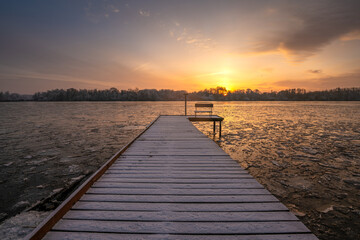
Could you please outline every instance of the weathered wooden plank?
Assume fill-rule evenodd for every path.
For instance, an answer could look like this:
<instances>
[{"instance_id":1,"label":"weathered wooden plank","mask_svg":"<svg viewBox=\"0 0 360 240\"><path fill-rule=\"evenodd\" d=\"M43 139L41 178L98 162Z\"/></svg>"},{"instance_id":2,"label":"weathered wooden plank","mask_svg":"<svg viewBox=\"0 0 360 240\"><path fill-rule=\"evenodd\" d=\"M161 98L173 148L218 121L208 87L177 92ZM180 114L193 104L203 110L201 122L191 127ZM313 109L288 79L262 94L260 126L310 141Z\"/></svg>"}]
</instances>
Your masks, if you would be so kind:
<instances>
[{"instance_id":1,"label":"weathered wooden plank","mask_svg":"<svg viewBox=\"0 0 360 240\"><path fill-rule=\"evenodd\" d=\"M134 234L100 233L78 232L66 232L52 231L43 239L48 240L50 239L55 240L119 240L160 240L223 240L318 240L315 236L311 234L282 234L280 235L268 234L240 235L183 235L175 234L171 235L167 234Z\"/></svg>"},{"instance_id":2,"label":"weathered wooden plank","mask_svg":"<svg viewBox=\"0 0 360 240\"><path fill-rule=\"evenodd\" d=\"M224 169L228 170L245 171L239 167L237 163L233 162L226 162L222 164L211 162L206 162L204 161L192 163L188 162L178 163L180 164L174 164L170 162L156 161L149 162L147 161L137 161L133 160L133 161L122 162L118 162L118 163L113 165L112 168L121 168L125 169L130 168L139 168L137 169L143 168L150 169L171 168L175 168L180 170L185 169L214 169L218 168L219 170Z\"/></svg>"},{"instance_id":3,"label":"weathered wooden plank","mask_svg":"<svg viewBox=\"0 0 360 240\"><path fill-rule=\"evenodd\" d=\"M199 149L193 148L181 148L161 147L137 147L139 148L134 148L129 150L128 152L150 152L154 151L168 153L166 152L176 153L180 153L177 155L181 155L181 153L186 152L193 153L193 155L202 155L198 153L200 153L204 152L217 153L223 153L222 155L226 155L226 153L224 154L224 152L217 149L211 148L197 148Z\"/></svg>"},{"instance_id":4,"label":"weathered wooden plank","mask_svg":"<svg viewBox=\"0 0 360 240\"><path fill-rule=\"evenodd\" d=\"M178 152L187 151L194 152L194 153L207 151L216 152L224 152L217 145L213 147L214 146L203 147L195 148L196 144L197 144L196 141L194 141L192 146L194 146L192 148L184 147L177 147L177 148L170 146L159 146L161 147L155 146L148 147L146 146L142 146L134 147L128 151L143 151L148 150L146 151L152 150L167 151L171 151ZM221 156L229 156L225 154ZM196 155L202 155L200 154L193 154ZM158 141L152 141L155 143ZM207 155L203 155L201 156L205 156ZM175 141L174 141L175 143L177 142Z\"/></svg>"},{"instance_id":5,"label":"weathered wooden plank","mask_svg":"<svg viewBox=\"0 0 360 240\"><path fill-rule=\"evenodd\" d=\"M235 175L243 173L247 173L240 170L238 171L223 171L219 172L213 171L188 171L184 170L180 171L172 170L141 170L143 171L129 170L125 171L125 170L116 169L114 170L108 170L108 173L125 174L140 174L138 175L145 174L160 174L164 175L173 174L174 176L178 175L187 174L193 174L194 176L203 174L206 175L210 175L214 174L214 176L217 175L222 175L227 174L231 175L231 174Z\"/></svg>"},{"instance_id":6,"label":"weathered wooden plank","mask_svg":"<svg viewBox=\"0 0 360 240\"><path fill-rule=\"evenodd\" d=\"M155 172L143 171L140 172L130 171L127 174L125 171L117 170L113 170L102 177L107 178L125 178L123 179L130 178L150 178L154 179L155 178L167 180L172 181L169 179L222 179L227 180L232 179L236 180L243 179L254 179L250 175L245 172L235 173L227 175L223 173L215 174L210 173L212 172L207 172L198 174L194 174L191 172L174 172L168 169L162 169L165 171L162 173L159 171Z\"/></svg>"},{"instance_id":7,"label":"weathered wooden plank","mask_svg":"<svg viewBox=\"0 0 360 240\"><path fill-rule=\"evenodd\" d=\"M239 165L239 163L231 159L199 159L198 156L181 156L184 157L183 159L170 159L171 156L167 156L163 155L149 157L147 156L133 156L129 155L131 156L123 156L128 158L123 158L116 162L119 164L122 163L154 163L181 164L193 164L191 163L198 164L217 164L222 163L226 164L228 163L235 164ZM159 159L159 157L165 157L168 159ZM227 157L225 156L217 156L220 157ZM185 159L185 157L187 157L187 159ZM211 157L213 156L208 156Z\"/></svg>"},{"instance_id":8,"label":"weathered wooden plank","mask_svg":"<svg viewBox=\"0 0 360 240\"><path fill-rule=\"evenodd\" d=\"M128 164L133 165L145 164L158 165L167 165L174 166L179 165L177 166L186 165L216 165L214 166L221 165L231 165L241 169L239 163L232 160L180 160L161 160L141 159L125 159L127 160L122 160L118 161L115 165L120 165L124 164L124 165Z\"/></svg>"},{"instance_id":9,"label":"weathered wooden plank","mask_svg":"<svg viewBox=\"0 0 360 240\"><path fill-rule=\"evenodd\" d=\"M147 141L139 141L131 145L132 148L143 147L155 147L160 148L164 147L179 148L197 148L195 147L203 148L220 147L215 142L209 139L201 139L197 141ZM194 145L194 142L196 142L196 145Z\"/></svg>"},{"instance_id":10,"label":"weathered wooden plank","mask_svg":"<svg viewBox=\"0 0 360 240\"><path fill-rule=\"evenodd\" d=\"M205 151L207 150L199 151L193 151L195 152L189 151L166 151L168 152L155 150L149 151L144 151L138 150L140 151L129 151L125 153L124 152L124 156L134 155L137 156L144 156L149 155L158 156L156 155L165 156L179 155L188 156L200 155L204 156L208 155L215 156L219 156L227 154L223 152L213 151Z\"/></svg>"},{"instance_id":11,"label":"weathered wooden plank","mask_svg":"<svg viewBox=\"0 0 360 240\"><path fill-rule=\"evenodd\" d=\"M192 212L213 212L217 211L236 212L251 212L258 211L256 212L273 211L289 211L284 205L279 202L263 203L224 203L220 204L216 203L146 203L148 204L140 203L131 203L109 202L88 202L78 201L73 207L73 209L80 210L99 210L138 211L177 211L181 212L185 211Z\"/></svg>"},{"instance_id":12,"label":"weathered wooden plank","mask_svg":"<svg viewBox=\"0 0 360 240\"><path fill-rule=\"evenodd\" d=\"M198 145L197 141L191 141L186 144L180 143L182 144L177 144L178 141L167 141L172 144L164 144L160 145L156 144L160 141L152 141L153 144L141 144L141 143L146 141L140 141L137 145L138 146L133 146L129 149L131 150L136 149L153 149L155 148L161 150L169 150L167 149L178 150L189 149L196 150L200 149L205 150L203 149L212 150L221 150L219 146L215 144L208 144L207 142L203 141L203 143Z\"/></svg>"},{"instance_id":13,"label":"weathered wooden plank","mask_svg":"<svg viewBox=\"0 0 360 240\"><path fill-rule=\"evenodd\" d=\"M205 184L201 183L195 184L194 183L190 184L186 184L178 183L180 184L170 183L162 183L164 184L156 183L125 183L109 182L105 182L99 181L95 183L92 187L105 187L114 188L118 187L125 188L145 188L162 189L166 188L193 189L205 188L212 189L219 189L223 188L223 189L246 188L263 188L263 186L256 182L244 183L221 183Z\"/></svg>"},{"instance_id":14,"label":"weathered wooden plank","mask_svg":"<svg viewBox=\"0 0 360 240\"><path fill-rule=\"evenodd\" d=\"M191 144L191 142L182 140L182 141L180 140L175 142L171 141L159 141L155 142L151 141L144 141L133 143L135 144L131 146L133 147L142 146L142 145L161 146L165 146L170 145L175 147L176 146L183 146L181 145L192 147L194 146L190 146ZM196 141L199 145L200 146L206 146L204 147L213 146L219 146L217 143L212 140L208 138L200 138L200 140Z\"/></svg>"},{"instance_id":15,"label":"weathered wooden plank","mask_svg":"<svg viewBox=\"0 0 360 240\"><path fill-rule=\"evenodd\" d=\"M220 168L222 167L239 169L236 163L222 163L224 164L218 163L182 163L178 164L168 163L152 163L140 162L128 163L130 162L124 163L120 163L120 162L111 166L114 168L150 168L159 168L157 169L166 168L179 168L177 167L184 168L214 168L218 167Z\"/></svg>"},{"instance_id":16,"label":"weathered wooden plank","mask_svg":"<svg viewBox=\"0 0 360 240\"><path fill-rule=\"evenodd\" d=\"M173 175L179 174L177 175L186 174L190 174L190 173L195 175L202 174L209 174L207 175L216 174L222 174L220 175L227 174L233 174L235 175L241 173L241 169L240 169L236 171L188 171L184 170L182 171L170 170L166 171L156 170L158 171L152 170L144 170L140 171L132 170L109 170L106 172L110 173L129 174L165 174L163 175L170 174L175 174Z\"/></svg>"},{"instance_id":17,"label":"weathered wooden plank","mask_svg":"<svg viewBox=\"0 0 360 240\"><path fill-rule=\"evenodd\" d=\"M113 171L108 173L104 176L114 177L135 178L162 178L166 179L171 178L175 179L188 178L194 179L209 178L217 179L230 178L234 179L235 178L241 178L242 175L247 177L249 175L245 172L233 173L226 174L222 173L204 173L193 175L195 174L187 173L181 173L159 172L140 172L142 173L131 172L125 173L127 172L119 172Z\"/></svg>"},{"instance_id":18,"label":"weathered wooden plank","mask_svg":"<svg viewBox=\"0 0 360 240\"><path fill-rule=\"evenodd\" d=\"M265 189L158 189L138 188L134 189L124 188L90 188L87 193L90 194L130 194L137 195L135 194L142 195L220 195L224 196L229 195L231 196L236 195L248 195L246 194L255 195L259 194L262 195L271 194Z\"/></svg>"},{"instance_id":19,"label":"weathered wooden plank","mask_svg":"<svg viewBox=\"0 0 360 240\"><path fill-rule=\"evenodd\" d=\"M127 152L143 152L141 151L149 152L153 151L162 152L167 153L165 152L170 152L179 153L180 156L181 154L182 153L188 151L189 153L193 153L193 155L201 155L197 153L208 152L219 153L223 153L225 152L218 150L220 149L212 148L185 148L187 147L182 148L162 147L139 147L131 149ZM223 154L221 155L225 155L227 154Z\"/></svg>"},{"instance_id":20,"label":"weathered wooden plank","mask_svg":"<svg viewBox=\"0 0 360 240\"><path fill-rule=\"evenodd\" d=\"M139 141L185 141L183 140L190 141L195 141L199 139L201 138L187 137L180 138L174 137L162 137L158 136L160 137L155 137L147 136L149 137L145 137L139 138L138 142Z\"/></svg>"},{"instance_id":21,"label":"weathered wooden plank","mask_svg":"<svg viewBox=\"0 0 360 240\"><path fill-rule=\"evenodd\" d=\"M222 163L225 164L231 164L237 168L238 168L242 169L239 163L240 162L235 161L231 159L207 159L199 158L205 156L197 155L181 155L182 159L171 159L171 155L148 155L152 157L149 157L146 155L124 155L124 157L129 157L126 159L122 159L118 160L116 164L120 164L125 163L130 164L134 163L157 164L172 164L176 165L187 164L209 164L209 165ZM226 157L226 155L217 155L217 157ZM216 157L213 155L207 155L210 157ZM181 156L179 155L175 155L179 157Z\"/></svg>"},{"instance_id":22,"label":"weathered wooden plank","mask_svg":"<svg viewBox=\"0 0 360 240\"><path fill-rule=\"evenodd\" d=\"M309 230L304 225L299 222L292 221L286 222L205 222L144 222L108 221L86 220L68 220L62 219L54 226L53 230L68 231L106 232L111 233L132 233L155 234L163 233L164 234L242 234L287 233L309 233Z\"/></svg>"},{"instance_id":23,"label":"weathered wooden plank","mask_svg":"<svg viewBox=\"0 0 360 240\"><path fill-rule=\"evenodd\" d=\"M149 151L153 150L162 151L183 152L184 151L195 152L195 153L207 151L214 152L222 152L222 153L224 152L220 150L222 149L211 147L213 148L209 147L205 148L206 147L198 148L185 148L187 147L181 148L163 147L148 147L142 146L144 147L139 146L139 147L130 148L128 151L130 152L135 151ZM195 145L195 142L194 143Z\"/></svg>"},{"instance_id":24,"label":"weathered wooden plank","mask_svg":"<svg viewBox=\"0 0 360 240\"><path fill-rule=\"evenodd\" d=\"M153 159L160 160L160 159L168 161L172 160L174 161L179 160L177 161L188 160L195 160L194 158L196 157L197 160L222 160L226 159L229 160L234 161L229 155L217 156L199 156L201 155L196 156L155 156L157 157L151 156L143 156L139 157L135 156L125 156L123 155L118 158L119 160L126 159L145 159L143 160L149 159Z\"/></svg>"},{"instance_id":25,"label":"weathered wooden plank","mask_svg":"<svg viewBox=\"0 0 360 240\"><path fill-rule=\"evenodd\" d=\"M235 180L237 179L252 178L249 174L245 173L241 173L233 175L210 175L212 174L207 175L203 174L199 175L190 174L174 175L176 176L169 174L160 174L156 175L146 174L142 175L136 174L125 175L127 174L116 174L108 173L110 174L105 174L101 177L104 179L111 178L120 178L127 179L131 178L142 179L160 179L163 181L173 180L180 179L188 179L207 180L205 179L214 180L229 180L229 181L233 179Z\"/></svg>"},{"instance_id":26,"label":"weathered wooden plank","mask_svg":"<svg viewBox=\"0 0 360 240\"><path fill-rule=\"evenodd\" d=\"M195 139L196 138L202 139L206 139L208 138L204 135L200 133L191 132L189 133L176 132L168 131L162 131L164 132L152 133L146 133L141 137L144 138L148 138L146 137L155 138L175 138L178 140L183 140L183 138L191 138Z\"/></svg>"},{"instance_id":27,"label":"weathered wooden plank","mask_svg":"<svg viewBox=\"0 0 360 240\"><path fill-rule=\"evenodd\" d=\"M128 156L122 155L122 157L118 159L121 160L144 160L142 161L148 160L152 160L157 161L159 160L176 162L187 161L203 161L201 160L210 161L222 161L227 160L233 162L235 161L226 155L216 156L203 156L199 155L193 156L175 156L177 155L171 156L150 156L152 155L146 156Z\"/></svg>"},{"instance_id":28,"label":"weathered wooden plank","mask_svg":"<svg viewBox=\"0 0 360 240\"><path fill-rule=\"evenodd\" d=\"M234 167L234 168L243 170L237 162L233 161L227 161L227 160L222 162L221 160L211 161L206 161L202 160L198 161L196 160L192 161L184 160L181 162L170 161L156 160L126 160L122 161L118 161L116 164L112 165L115 167L122 166L159 166L157 167L166 166L175 166L173 167L180 166L178 167L185 166L221 166Z\"/></svg>"},{"instance_id":29,"label":"weathered wooden plank","mask_svg":"<svg viewBox=\"0 0 360 240\"><path fill-rule=\"evenodd\" d=\"M139 178L139 179L143 178L162 179L172 181L169 179L223 179L225 180L234 179L234 181L244 179L250 179L254 180L249 174L245 173L234 173L227 176L223 173L215 174L211 174L211 172L207 172L199 174L192 174L192 172L174 172L168 169L164 169L164 173L159 172L155 172L143 171L137 173L134 171L130 171L126 173L122 171L113 170L104 176L102 177L107 178L111 177L114 178L125 178L123 179L132 178Z\"/></svg>"},{"instance_id":30,"label":"weathered wooden plank","mask_svg":"<svg viewBox=\"0 0 360 240\"><path fill-rule=\"evenodd\" d=\"M191 166L198 167L221 167L219 166L235 167L237 168L239 164L235 162L221 162L217 161L213 162L179 162L181 163L172 162L160 161L162 162L156 161L137 161L131 160L133 161L120 161L115 164L111 165L114 167L121 167L119 166L132 167L138 166L147 167L159 167L163 166L178 167L193 167Z\"/></svg>"},{"instance_id":31,"label":"weathered wooden plank","mask_svg":"<svg viewBox=\"0 0 360 240\"><path fill-rule=\"evenodd\" d=\"M161 156L165 156L169 155L170 156L174 155L195 156L199 155L204 156L210 155L213 156L222 156L226 155L226 153L212 149L201 149L195 150L194 148L193 152L190 148L189 150L183 149L171 149L165 150L153 148L154 149L139 149L127 151L125 155L123 156L133 155L140 156L144 155L145 156L150 155L155 156L159 155Z\"/></svg>"},{"instance_id":32,"label":"weathered wooden plank","mask_svg":"<svg viewBox=\"0 0 360 240\"><path fill-rule=\"evenodd\" d=\"M185 156L160 156L162 155L156 156L151 156L153 155L145 156L133 156L129 155L131 156L121 156L123 157L116 162L118 163L127 162L132 163L136 162L151 163L170 163L168 164L195 163L234 163L238 164L238 162L232 159L228 158L229 157L224 155L222 156L207 156L209 158L204 158L205 156L199 156L201 155L193 156L189 156L191 155Z\"/></svg>"},{"instance_id":33,"label":"weathered wooden plank","mask_svg":"<svg viewBox=\"0 0 360 240\"><path fill-rule=\"evenodd\" d=\"M107 177L103 177L97 181L102 182L108 182L129 183L172 183L176 184L183 183L191 183L195 184L200 183L243 183L254 182L256 181L252 178L246 177L247 178L229 179L188 179L190 178L182 179L176 179L170 178L166 179L162 178L117 178Z\"/></svg>"},{"instance_id":34,"label":"weathered wooden plank","mask_svg":"<svg viewBox=\"0 0 360 240\"><path fill-rule=\"evenodd\" d=\"M198 174L204 173L208 173L209 176L213 174L210 173L217 173L216 168L205 168L203 169L198 167L196 168L176 168L163 166L158 168L134 167L125 168L123 167L113 167L108 171L116 171L120 173L123 172L130 172L128 173L137 172L150 173L150 172L154 173L155 172L160 172L172 174L173 173L179 173L190 174L194 176L194 177ZM226 172L224 171L230 172L228 171L233 172L234 169L228 168L220 168L219 171ZM247 173L243 171L239 171L235 169L235 173L241 174L247 174Z\"/></svg>"},{"instance_id":35,"label":"weathered wooden plank","mask_svg":"<svg viewBox=\"0 0 360 240\"><path fill-rule=\"evenodd\" d=\"M238 162L234 160L225 155L221 155L213 156L209 155L205 156L197 155L178 155L170 156L164 155L152 156L154 155L134 156L129 155L127 156L123 155L121 159L120 158L118 162L122 161L120 160L127 161L147 161L176 163L182 163L182 161L187 162L218 162L218 163L222 161L227 162L233 162L237 163Z\"/></svg>"},{"instance_id":36,"label":"weathered wooden plank","mask_svg":"<svg viewBox=\"0 0 360 240\"><path fill-rule=\"evenodd\" d=\"M155 134L167 132L172 133L191 134L191 133L201 135L199 131L190 123L192 125L188 125L189 123L182 124L180 123L173 122L173 125L166 125L168 124L159 122L158 124L154 124L152 128L147 131L147 134ZM177 129L174 125L175 124L177 124Z\"/></svg>"},{"instance_id":37,"label":"weathered wooden plank","mask_svg":"<svg viewBox=\"0 0 360 240\"><path fill-rule=\"evenodd\" d=\"M196 221L205 222L232 222L236 221L240 222L269 221L299 221L291 212L170 212L161 211L155 212L129 211L104 211L74 210L68 212L64 217L64 219L81 220L97 220L138 221L175 221L198 222Z\"/></svg>"},{"instance_id":38,"label":"weathered wooden plank","mask_svg":"<svg viewBox=\"0 0 360 240\"><path fill-rule=\"evenodd\" d=\"M81 201L104 202L141 202L148 203L152 202L175 203L225 203L232 203L269 202L279 202L274 196L270 195L245 195L223 196L216 195L214 196L184 196L174 195L170 196L164 195L112 195L108 194L104 195L100 194L86 194L82 196Z\"/></svg>"},{"instance_id":39,"label":"weathered wooden plank","mask_svg":"<svg viewBox=\"0 0 360 240\"><path fill-rule=\"evenodd\" d=\"M146 163L143 164L123 165L121 165L117 164L112 166L113 169L117 168L118 169L130 169L128 168L134 169L132 168L141 169L141 168L148 169L157 169L168 168L172 168L180 170L187 169L197 169L197 170L201 169L208 170L206 169L214 170L212 169L227 170L239 170L238 166L231 164L226 163L221 165L217 165L203 164L202 165L190 164L184 165L186 164L180 165L182 164L172 165L171 163L165 164L167 163L156 165L146 165Z\"/></svg>"},{"instance_id":40,"label":"weathered wooden plank","mask_svg":"<svg viewBox=\"0 0 360 240\"><path fill-rule=\"evenodd\" d=\"M175 167L163 165L163 166L152 167L138 166L126 166L128 167L122 166L113 166L109 169L114 170L136 170L140 171L145 170L173 170L180 171L184 170L189 171L197 171L201 170L208 171L225 171L229 170L233 171L234 170L238 170L238 169L233 167L233 166L228 167L224 166L202 166L204 167L198 166L175 166Z\"/></svg>"},{"instance_id":41,"label":"weathered wooden plank","mask_svg":"<svg viewBox=\"0 0 360 240\"><path fill-rule=\"evenodd\" d=\"M169 131L155 132L150 132L146 133L141 137L144 138L148 138L146 137L155 138L174 138L178 140L185 140L182 138L201 139L208 139L206 136L201 133L192 132L184 133L180 132L176 132L173 130L169 129Z\"/></svg>"},{"instance_id":42,"label":"weathered wooden plank","mask_svg":"<svg viewBox=\"0 0 360 240\"><path fill-rule=\"evenodd\" d=\"M149 133L138 139L141 141L187 141L208 140L208 137L204 135L198 134L183 134L180 132L173 132L167 131L169 132L155 133L156 134Z\"/></svg>"},{"instance_id":43,"label":"weathered wooden plank","mask_svg":"<svg viewBox=\"0 0 360 240\"><path fill-rule=\"evenodd\" d=\"M152 129L148 130L146 134L152 134L167 133L172 134L176 133L183 134L191 134L200 136L202 134L190 123L192 125L188 125L189 123L182 124L180 123L173 122L173 124L177 124L177 128L174 127L174 125L167 125L167 124L163 122L164 123L159 122L158 124L153 125Z\"/></svg>"},{"instance_id":44,"label":"weathered wooden plank","mask_svg":"<svg viewBox=\"0 0 360 240\"><path fill-rule=\"evenodd\" d=\"M153 126L148 132L152 133L153 132L170 130L174 129L174 131L179 131L184 130L185 134L187 132L192 132L196 131L196 128L189 122L190 121L186 122L187 120L180 122L179 119L171 119L169 122L169 118L167 119L162 121L162 120L156 122ZM176 124L176 126L173 125ZM186 129L181 129L184 128Z\"/></svg>"},{"instance_id":45,"label":"weathered wooden plank","mask_svg":"<svg viewBox=\"0 0 360 240\"><path fill-rule=\"evenodd\" d=\"M195 142L201 147L209 148L209 146L218 147L219 147L219 145L213 141L208 138L203 138L201 137L196 140L192 141L188 141L186 140L180 139L176 141L166 141L168 140L162 141L160 140L155 142L153 141L148 141L144 140L140 141L137 141L132 147L146 146L157 147L169 146L174 147L187 147L194 148L194 145L191 145L191 143Z\"/></svg>"}]
</instances>

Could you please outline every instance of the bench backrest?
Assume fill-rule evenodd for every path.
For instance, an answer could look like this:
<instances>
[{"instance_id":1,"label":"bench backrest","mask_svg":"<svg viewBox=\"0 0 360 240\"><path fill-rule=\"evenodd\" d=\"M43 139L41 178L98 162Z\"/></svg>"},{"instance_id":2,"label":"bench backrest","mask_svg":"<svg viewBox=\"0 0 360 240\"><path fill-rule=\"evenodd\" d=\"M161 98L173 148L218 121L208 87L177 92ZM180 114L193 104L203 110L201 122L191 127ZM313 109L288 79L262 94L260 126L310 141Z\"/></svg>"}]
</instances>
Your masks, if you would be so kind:
<instances>
[{"instance_id":1,"label":"bench backrest","mask_svg":"<svg viewBox=\"0 0 360 240\"><path fill-rule=\"evenodd\" d=\"M204 103L205 104L201 103L195 103L195 107L213 107L213 104L209 103L210 104Z\"/></svg>"}]
</instances>

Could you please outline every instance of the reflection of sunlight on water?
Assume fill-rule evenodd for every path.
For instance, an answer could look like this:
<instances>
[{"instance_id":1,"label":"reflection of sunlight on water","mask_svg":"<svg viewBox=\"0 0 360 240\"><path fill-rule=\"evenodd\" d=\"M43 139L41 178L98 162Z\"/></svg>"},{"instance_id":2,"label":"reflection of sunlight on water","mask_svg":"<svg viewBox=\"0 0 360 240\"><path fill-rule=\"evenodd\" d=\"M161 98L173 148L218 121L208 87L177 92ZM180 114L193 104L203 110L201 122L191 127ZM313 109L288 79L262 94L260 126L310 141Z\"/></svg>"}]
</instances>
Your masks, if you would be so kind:
<instances>
[{"instance_id":1,"label":"reflection of sunlight on water","mask_svg":"<svg viewBox=\"0 0 360 240\"><path fill-rule=\"evenodd\" d=\"M214 109L215 113L225 118L223 125L223 137L219 143L232 157L241 161L259 166L271 163L270 159L286 163L292 163L291 156L313 153L311 160L327 157L326 161L330 161L336 156L343 153L334 150L334 144L340 144L339 141L343 141L342 148L349 152L350 160L359 156L351 142L346 142L348 137L350 140L359 139L360 112L359 103L354 102L350 103L326 102L216 102ZM202 123L194 124L212 139L212 129L210 124Z\"/></svg>"}]
</instances>

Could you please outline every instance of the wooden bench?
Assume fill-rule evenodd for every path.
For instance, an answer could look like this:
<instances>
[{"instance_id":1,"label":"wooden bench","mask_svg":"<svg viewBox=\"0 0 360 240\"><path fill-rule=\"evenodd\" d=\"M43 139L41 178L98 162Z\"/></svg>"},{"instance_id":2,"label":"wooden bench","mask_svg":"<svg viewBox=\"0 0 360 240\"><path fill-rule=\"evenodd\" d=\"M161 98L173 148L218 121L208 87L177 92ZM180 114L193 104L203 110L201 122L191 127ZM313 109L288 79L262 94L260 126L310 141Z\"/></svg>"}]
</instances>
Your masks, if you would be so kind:
<instances>
[{"instance_id":1,"label":"wooden bench","mask_svg":"<svg viewBox=\"0 0 360 240\"><path fill-rule=\"evenodd\" d=\"M209 113L209 116L213 115L212 114L213 104L211 103L195 103L195 118L197 115L197 113ZM198 110L198 108L207 108L207 110Z\"/></svg>"}]
</instances>

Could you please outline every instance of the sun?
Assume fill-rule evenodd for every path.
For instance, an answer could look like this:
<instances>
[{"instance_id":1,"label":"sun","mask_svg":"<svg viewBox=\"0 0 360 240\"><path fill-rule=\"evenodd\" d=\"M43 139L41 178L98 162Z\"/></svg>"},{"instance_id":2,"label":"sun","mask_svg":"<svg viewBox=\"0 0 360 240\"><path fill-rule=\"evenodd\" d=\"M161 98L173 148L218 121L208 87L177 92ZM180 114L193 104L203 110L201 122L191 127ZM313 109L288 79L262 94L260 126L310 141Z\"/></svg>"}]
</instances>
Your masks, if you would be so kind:
<instances>
[{"instance_id":1,"label":"sun","mask_svg":"<svg viewBox=\"0 0 360 240\"><path fill-rule=\"evenodd\" d=\"M202 85L204 85L204 88L213 87L213 88L220 87L225 88L226 90L225 97L228 93L228 91L233 91L237 88L234 84L234 79L236 78L235 71L231 70L231 68L218 68L217 71L213 71L196 75L195 76L198 80L202 82Z\"/></svg>"},{"instance_id":2,"label":"sun","mask_svg":"<svg viewBox=\"0 0 360 240\"><path fill-rule=\"evenodd\" d=\"M217 81L217 86L220 86L226 88L227 91L233 91L234 89L233 83L232 83L231 79L226 78L226 79L223 78Z\"/></svg>"},{"instance_id":3,"label":"sun","mask_svg":"<svg viewBox=\"0 0 360 240\"><path fill-rule=\"evenodd\" d=\"M234 90L233 79L233 71L232 71L229 69L224 69L221 71L219 71L216 77L217 79L217 85L220 86L225 87L227 91L231 91Z\"/></svg>"}]
</instances>

